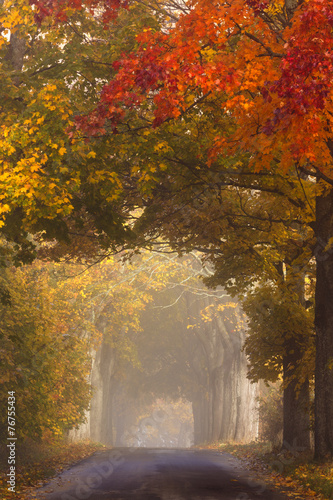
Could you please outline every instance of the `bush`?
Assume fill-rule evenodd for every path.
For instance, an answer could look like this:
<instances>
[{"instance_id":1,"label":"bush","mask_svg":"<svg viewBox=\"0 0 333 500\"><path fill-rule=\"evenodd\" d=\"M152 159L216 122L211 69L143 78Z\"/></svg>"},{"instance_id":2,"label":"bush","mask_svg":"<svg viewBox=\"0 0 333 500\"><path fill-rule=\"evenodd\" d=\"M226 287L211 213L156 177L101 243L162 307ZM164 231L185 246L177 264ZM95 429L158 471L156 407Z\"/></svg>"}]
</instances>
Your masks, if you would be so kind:
<instances>
[{"instance_id":1,"label":"bush","mask_svg":"<svg viewBox=\"0 0 333 500\"><path fill-rule=\"evenodd\" d=\"M280 384L274 384L262 390L262 395L258 398L259 404L259 439L263 441L268 441L272 443L273 447L277 447L282 444L283 418L283 396Z\"/></svg>"}]
</instances>

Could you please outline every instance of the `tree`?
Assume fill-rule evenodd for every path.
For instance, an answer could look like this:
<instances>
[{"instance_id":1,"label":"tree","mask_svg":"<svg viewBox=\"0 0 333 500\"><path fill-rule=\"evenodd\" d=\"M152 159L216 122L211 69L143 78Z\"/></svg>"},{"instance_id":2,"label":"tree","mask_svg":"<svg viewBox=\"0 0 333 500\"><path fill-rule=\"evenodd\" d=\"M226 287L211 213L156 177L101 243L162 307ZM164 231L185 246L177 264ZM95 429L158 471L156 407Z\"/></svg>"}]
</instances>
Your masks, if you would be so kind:
<instances>
[{"instance_id":1,"label":"tree","mask_svg":"<svg viewBox=\"0 0 333 500\"><path fill-rule=\"evenodd\" d=\"M119 210L121 193L117 174L109 170L110 152L102 142L97 151L92 149L83 136L71 133L75 116L96 105L102 86L108 81L113 61L122 50L133 48L135 43L134 32L146 21L153 26L155 21L152 16L147 16L144 8L137 7L121 21L121 17L116 27L111 26L106 37L101 14L72 10L71 20L53 26L46 20L41 26L35 22L36 9L32 8L26 0L13 3L4 1L0 7L1 36L0 41L2 86L0 139L1 143L1 216L2 254L10 250L16 263L31 262L36 256L36 241L58 240L63 247L73 241L72 254L78 251L78 241L83 240L89 244L89 252L93 254L131 241L131 232L126 207ZM2 262L6 263L7 256L3 255Z\"/></svg>"},{"instance_id":2,"label":"tree","mask_svg":"<svg viewBox=\"0 0 333 500\"><path fill-rule=\"evenodd\" d=\"M85 167L77 160L81 191L78 197L71 193L75 216L71 220L91 229L95 227L104 244L112 242L145 245L148 238L153 241L158 231L183 248L200 230L193 222L206 192L206 183L201 183L201 173L217 161L223 171L233 170L227 181L229 186L241 186L244 178L256 180L245 183L249 189L258 188L258 179L268 175L268 183L260 189L282 195L305 214L298 222L311 224L319 241L316 250L318 266L316 313L317 339L316 414L316 454L321 457L327 450L332 454L333 442L330 426L332 402L324 381L333 379L329 367L332 337L327 319L330 309L324 293L330 280L330 253L321 252L329 243L331 235L331 201L323 182L330 183L331 154L329 140L331 63L326 48L332 44L329 2L314 1L299 5L237 1L231 4L202 0L187 6L180 4L175 11L165 13L168 4L153 4L163 21L147 27L135 41L133 52L122 54L112 69L116 74L103 89L99 103L87 117L78 117L76 123L80 130L95 137L84 159L90 173L101 161L110 162L110 150L119 152L113 160L111 182L105 188L105 174L110 179L107 168L98 173L97 194ZM55 2L40 3L39 19L56 12L56 27L67 26L73 11L86 5L93 11L99 4L107 22L117 12L120 18L126 11L117 9L125 4L70 1L59 4ZM183 211L184 203L172 209L168 196L170 192L174 195L187 193L193 200L189 210L184 210L184 226L179 227L174 220L169 225L164 222L168 214ZM318 195L316 225L307 214L307 198L300 203L300 190L294 189L298 177L306 177L306 181L300 181L302 191ZM196 145L192 142L187 161L173 153L173 145L188 144L193 137L201 138ZM204 202L209 206L210 200L219 195L226 181L220 178ZM40 225L31 225L32 229L52 226L56 219L51 208L52 225L39 218ZM225 207L233 206L235 198L231 198L232 189L227 192ZM63 217L59 223L68 236L68 221ZM10 215L16 211L11 210L6 219L7 233L10 237ZM175 166L181 171L172 188ZM205 127L206 116L212 119L207 134ZM78 189L77 177L69 175L74 182L73 192ZM124 149L124 128L130 132ZM324 27L320 37L316 36L319 25ZM163 200L161 208L151 199ZM95 216L102 207L102 219ZM100 142L95 136L99 134L105 136ZM317 192L313 181L319 179ZM221 227L215 226L218 234L222 234ZM231 219L225 209L225 221ZM168 14L173 22L166 25ZM13 185L14 193L22 187ZM91 152L91 163L85 160ZM193 156L198 159L193 169ZM113 194L106 200L106 191ZM305 82L304 71L310 76ZM280 175L289 169L290 175ZM273 177L274 187L268 184ZM137 140L133 150L133 136ZM10 165L17 165L15 157Z\"/></svg>"},{"instance_id":3,"label":"tree","mask_svg":"<svg viewBox=\"0 0 333 500\"><path fill-rule=\"evenodd\" d=\"M286 447L292 446L310 449L310 386L313 380L315 354L313 324L313 318L286 283L278 287L272 283L253 291L246 298L243 304L244 309L249 318L249 333L244 344L244 348L249 360L250 365L248 377L255 381L275 382L282 376L283 400L283 441Z\"/></svg>"},{"instance_id":4,"label":"tree","mask_svg":"<svg viewBox=\"0 0 333 500\"><path fill-rule=\"evenodd\" d=\"M45 437L48 433L52 435L60 435L84 421L92 397L90 374L94 355L103 341L107 347L117 353L118 365L137 362L135 345L126 333L140 331L140 315L149 300L149 294L144 290L136 289L124 276L124 265L109 259L87 271L86 267L78 264L50 263L46 264L36 260L32 265L2 270L0 284L7 293L0 306L2 319L0 334L2 345L0 356L2 366L0 399L5 404L8 398L8 391L15 391L17 395L17 413L18 435L21 439ZM6 433L6 427L1 427L1 433Z\"/></svg>"},{"instance_id":5,"label":"tree","mask_svg":"<svg viewBox=\"0 0 333 500\"><path fill-rule=\"evenodd\" d=\"M210 160L222 155L232 156L239 150L250 153L249 164L254 171L262 172L277 166L279 172L294 171L306 177L317 200L315 221L312 225L317 239L316 256L317 260L316 323L316 457L322 457L333 453L332 414L333 375L330 361L333 354L332 309L332 254L330 247L333 234L332 220L332 150L331 146L332 66L330 51L333 41L332 32L331 3L314 0L305 3L240 1L229 3L200 0L190 5L169 30L145 30L138 39L139 45L136 51L122 56L114 67L118 73L103 90L99 107L90 115L79 122L87 132L98 118L101 131L106 124L117 133L119 123L139 108L154 113L153 126L157 127L172 120L180 121L194 108L203 110L213 95L222 105L222 114L231 115L236 126L227 132L224 128L210 139Z\"/></svg>"},{"instance_id":6,"label":"tree","mask_svg":"<svg viewBox=\"0 0 333 500\"><path fill-rule=\"evenodd\" d=\"M137 349L139 365L132 366L128 364L121 376L114 375L112 385L105 391L112 394L112 399L106 403L108 418L113 420L112 431L102 435L106 442L120 444L125 431L135 423L136 416L144 411L144 407L150 404L158 397L177 399L184 398L192 402L194 418L194 443L210 442L214 440L244 440L254 437L256 433L256 415L254 411L256 388L246 381L246 358L241 352L241 345L245 335L245 325L238 305L221 289L209 292L198 279L202 269L193 255L179 260L176 255L168 256L145 254L139 259L135 259L136 265L131 272L123 274L125 279L134 284L134 280L140 279L140 289L146 282L152 300L142 312L140 322L142 330L139 335L129 332L130 337ZM107 373L115 363L114 357L105 350L102 367L96 366L100 372ZM93 401L92 410L101 412L100 401ZM103 428L112 428L104 420ZM254 414L249 417L252 409Z\"/></svg>"},{"instance_id":7,"label":"tree","mask_svg":"<svg viewBox=\"0 0 333 500\"><path fill-rule=\"evenodd\" d=\"M61 302L62 307L58 308L60 297L52 279L52 270L40 267L37 263L28 268L8 269L1 273L1 283L9 292L7 301L0 306L2 318L0 332L2 348L1 353L1 387L0 398L5 408L8 397L8 391L15 391L17 399L17 437L23 439L27 437L40 438L48 433L52 435L58 435L83 421L85 409L89 406L91 394L87 378L90 368L89 350L93 344L93 340L77 333L80 327L88 333L88 322L75 317L75 327L69 319L70 314L75 315L75 305L71 304L74 311L69 312L69 303ZM7 435L7 428L2 425L0 434Z\"/></svg>"}]
</instances>

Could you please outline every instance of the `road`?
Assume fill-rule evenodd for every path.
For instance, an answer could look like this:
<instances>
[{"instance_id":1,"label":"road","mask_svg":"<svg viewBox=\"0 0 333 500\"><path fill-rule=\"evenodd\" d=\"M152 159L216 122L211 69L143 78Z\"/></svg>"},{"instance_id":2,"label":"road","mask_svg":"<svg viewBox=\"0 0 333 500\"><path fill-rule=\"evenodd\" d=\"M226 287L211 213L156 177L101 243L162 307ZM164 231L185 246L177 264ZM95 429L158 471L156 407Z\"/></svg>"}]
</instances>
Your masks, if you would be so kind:
<instances>
[{"instance_id":1,"label":"road","mask_svg":"<svg viewBox=\"0 0 333 500\"><path fill-rule=\"evenodd\" d=\"M98 452L82 461L53 480L47 485L35 491L34 496L28 497L40 500L165 500L252 500L256 499L279 500L287 500L286 496L273 491L262 482L255 479L236 458L226 453L221 453L215 450L173 449L148 449L144 448L134 449L119 448Z\"/></svg>"}]
</instances>

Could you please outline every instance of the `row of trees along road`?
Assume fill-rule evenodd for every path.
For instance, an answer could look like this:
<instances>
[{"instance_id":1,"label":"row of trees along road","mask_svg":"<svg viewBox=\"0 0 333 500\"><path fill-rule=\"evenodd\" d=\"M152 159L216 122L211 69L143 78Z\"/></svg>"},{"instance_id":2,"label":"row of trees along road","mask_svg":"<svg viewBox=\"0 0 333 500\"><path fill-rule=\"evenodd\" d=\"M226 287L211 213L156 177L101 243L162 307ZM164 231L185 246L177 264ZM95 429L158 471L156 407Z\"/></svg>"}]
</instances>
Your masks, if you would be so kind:
<instances>
[{"instance_id":1,"label":"row of trees along road","mask_svg":"<svg viewBox=\"0 0 333 500\"><path fill-rule=\"evenodd\" d=\"M280 333L275 328L273 357L284 366L286 415L295 415L289 422L296 433L284 431L306 443L297 430L304 428L304 415L291 409L296 407L298 391L306 403L311 370L301 375L298 370L313 348L309 300L313 275L315 280L315 445L317 458L333 454L333 377L331 361L333 357L332 306L333 261L332 142L332 1L276 2L254 0L174 2L153 0L147 4L133 1L81 0L20 0L14 4L2 1L1 74L1 200L2 264L33 260L36 248L30 234L37 240L58 239L58 256L62 253L97 253L154 246L161 237L180 253L198 249L213 265L216 273L206 281L212 286L222 283L232 292L254 298L248 309L254 324L266 314L279 313ZM264 300L257 315L256 300L269 294L270 305Z\"/></svg>"},{"instance_id":2,"label":"row of trees along road","mask_svg":"<svg viewBox=\"0 0 333 500\"><path fill-rule=\"evenodd\" d=\"M123 333L130 330L133 334L140 329L140 315L149 300L148 291L140 289L137 281L135 286L127 280L123 280L124 272L122 264L110 259L92 267L88 273L85 266L77 264L35 262L31 265L1 270L0 279L2 294L0 303L1 323L0 329L1 349L0 353L1 371L0 402L5 408L9 390L17 393L17 436L19 440L46 438L56 435L61 435L84 421L92 396L90 380L93 353L99 348L104 336L108 339L119 359L125 359L135 364L135 347ZM4 443L7 433L6 422L1 422L0 435Z\"/></svg>"},{"instance_id":3,"label":"row of trees along road","mask_svg":"<svg viewBox=\"0 0 333 500\"><path fill-rule=\"evenodd\" d=\"M195 444L215 440L241 440L254 438L257 432L256 389L246 378L246 359L240 350L246 334L245 322L238 305L222 290L208 291L198 278L202 271L197 258L190 256L181 260L175 255L160 255L147 252L130 263L107 259L89 269L78 263L48 263L37 261L30 265L2 270L0 277L3 294L0 309L2 320L0 331L1 343L0 360L2 365L0 400L5 406L9 390L17 393L17 422L19 439L45 439L62 434L79 425L71 434L113 445L125 445L126 436L131 437L130 429L158 398L185 399L193 404ZM5 438L8 427L0 425L0 435ZM262 357L259 363L266 363Z\"/></svg>"},{"instance_id":4,"label":"row of trees along road","mask_svg":"<svg viewBox=\"0 0 333 500\"><path fill-rule=\"evenodd\" d=\"M173 254L146 253L133 260L131 266L125 266L123 275L118 285L119 293L126 282L133 290L144 291L150 299L139 317L140 330L131 328L121 337L133 347L135 358L125 357L123 352L115 349L119 342L112 333L113 318L111 313L103 322L103 342L94 356L92 371L93 396L87 424L74 433L73 437L89 437L107 444L122 446L135 438L138 428L131 434L131 430L137 421L158 398L187 401L193 404L194 440L195 444L220 440L251 440L257 436L258 426L257 401L258 388L246 379L247 361L241 350L246 334L246 324L239 306L221 287L214 291L208 290L199 279L203 271L197 257L190 255L181 259ZM261 357L260 364L266 363L266 359ZM96 321L101 324L96 313ZM139 426L139 434L144 430Z\"/></svg>"}]
</instances>

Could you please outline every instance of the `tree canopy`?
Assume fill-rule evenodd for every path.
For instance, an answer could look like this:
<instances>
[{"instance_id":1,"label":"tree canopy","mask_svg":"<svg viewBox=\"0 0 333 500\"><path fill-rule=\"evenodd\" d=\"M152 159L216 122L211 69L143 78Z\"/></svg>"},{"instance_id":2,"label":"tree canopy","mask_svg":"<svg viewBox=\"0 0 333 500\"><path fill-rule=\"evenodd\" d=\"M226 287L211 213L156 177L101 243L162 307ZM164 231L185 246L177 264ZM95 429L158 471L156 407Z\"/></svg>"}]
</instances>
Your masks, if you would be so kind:
<instances>
[{"instance_id":1,"label":"tree canopy","mask_svg":"<svg viewBox=\"0 0 333 500\"><path fill-rule=\"evenodd\" d=\"M99 0L23 1L2 4L2 110L1 206L4 265L12 253L17 263L33 259L39 241L55 239L78 250L80 240L93 253L142 248L167 240L179 253L200 248L213 263L216 271L211 286L227 276L226 283L237 292L245 281L251 288L259 275L268 281L280 278L298 288L299 281L291 278L311 273L316 256L316 454L333 453L332 414L333 375L329 365L333 352L333 275L331 243L333 238L332 193L332 1L311 0L307 2L239 0L234 1L148 2Z\"/></svg>"}]
</instances>

